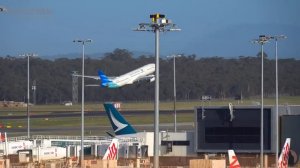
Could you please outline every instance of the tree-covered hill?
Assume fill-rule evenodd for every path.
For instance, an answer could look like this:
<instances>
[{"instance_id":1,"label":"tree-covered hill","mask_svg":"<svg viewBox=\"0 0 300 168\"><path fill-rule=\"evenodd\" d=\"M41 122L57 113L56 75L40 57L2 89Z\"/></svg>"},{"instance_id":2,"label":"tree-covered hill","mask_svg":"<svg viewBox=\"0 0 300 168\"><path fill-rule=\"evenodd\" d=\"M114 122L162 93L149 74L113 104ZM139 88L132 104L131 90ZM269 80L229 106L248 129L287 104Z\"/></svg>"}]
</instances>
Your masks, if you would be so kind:
<instances>
[{"instance_id":1,"label":"tree-covered hill","mask_svg":"<svg viewBox=\"0 0 300 168\"><path fill-rule=\"evenodd\" d=\"M234 59L227 59L220 57L199 58L195 55L184 55L176 59L176 70L177 100L200 99L202 95L209 95L215 98L224 98L233 97L241 94L245 97L256 96L260 95L261 58L254 56L244 56ZM62 58L51 60L47 60L39 58L30 58L30 79L31 86L35 79L37 85L36 98L38 104L53 103L57 103L68 100L72 100L72 74L74 70L81 74L81 58L74 59ZM18 57L5 56L7 57L0 57L0 100L25 101L27 93L27 59ZM154 56L142 56L134 58L132 53L124 49L117 49L112 52L104 55L99 55L99 59L86 58L85 63L85 75L97 75L98 68L102 70L109 76L117 76L149 63L154 63ZM90 102L101 101L123 101L127 100L136 101L149 101L154 99L154 83L142 82L128 85L118 89L109 89L98 87L86 87L86 96L85 100ZM279 59L279 94L283 95L300 96L300 61L293 59ZM173 97L173 59L160 59L160 100L171 100ZM275 61L265 58L264 63L264 86L265 96L274 96L275 92ZM86 84L95 84L100 82L92 79L86 79ZM81 96L80 93L81 80L79 80L79 100ZM32 99L32 90L30 96Z\"/></svg>"}]
</instances>

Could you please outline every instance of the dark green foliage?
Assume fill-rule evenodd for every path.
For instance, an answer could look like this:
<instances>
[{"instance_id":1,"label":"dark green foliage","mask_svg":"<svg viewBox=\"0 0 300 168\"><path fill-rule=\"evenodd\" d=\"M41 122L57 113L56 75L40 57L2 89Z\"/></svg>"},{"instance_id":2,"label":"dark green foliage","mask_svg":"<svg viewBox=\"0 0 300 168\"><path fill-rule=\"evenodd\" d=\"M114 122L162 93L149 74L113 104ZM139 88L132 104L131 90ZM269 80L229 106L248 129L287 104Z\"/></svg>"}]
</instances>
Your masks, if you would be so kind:
<instances>
[{"instance_id":1,"label":"dark green foliage","mask_svg":"<svg viewBox=\"0 0 300 168\"><path fill-rule=\"evenodd\" d=\"M241 94L245 97L256 96L260 95L261 62L261 58L257 57L246 57L242 56L236 59L226 59L221 57L199 58L195 55L186 56L176 58L177 100L200 99L202 95L209 95L215 98L223 98L234 97ZM81 58L74 59L62 58L54 60L46 60L39 58L30 58L30 75L31 82L36 79L37 87L37 104L53 103L57 103L68 100L72 100L72 72L77 71L80 75L81 71ZM0 57L0 100L25 101L27 93L27 59L7 56L8 57ZM123 49L117 49L110 53L106 53L102 59L99 54L99 59L86 58L85 63L85 74L96 76L99 68L109 76L117 76L149 63L155 63L154 56L141 56L137 58L133 57L130 51ZM145 81L144 82L128 85L118 89L109 89L98 87L86 87L85 92L85 100L89 102L102 101L153 101L154 97L154 82L150 83ZM293 59L281 59L279 62L279 94L295 96L300 94L300 61ZM160 59L160 100L173 100L173 59ZM275 92L275 60L270 60L265 57L264 63L265 71L264 75L265 93L266 96L274 96ZM85 84L98 84L101 82L91 79L86 79ZM78 96L80 102L81 94L81 78L79 78L79 87ZM32 91L30 96L32 99Z\"/></svg>"}]
</instances>

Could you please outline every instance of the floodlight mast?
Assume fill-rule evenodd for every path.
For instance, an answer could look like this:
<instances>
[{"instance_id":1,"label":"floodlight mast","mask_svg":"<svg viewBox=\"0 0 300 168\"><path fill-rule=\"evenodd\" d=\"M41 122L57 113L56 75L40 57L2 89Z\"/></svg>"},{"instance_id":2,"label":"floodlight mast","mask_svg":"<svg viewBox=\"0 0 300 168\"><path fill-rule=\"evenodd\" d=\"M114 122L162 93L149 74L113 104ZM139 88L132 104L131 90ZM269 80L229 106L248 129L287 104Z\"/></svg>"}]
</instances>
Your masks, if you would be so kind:
<instances>
[{"instance_id":1,"label":"floodlight mast","mask_svg":"<svg viewBox=\"0 0 300 168\"><path fill-rule=\"evenodd\" d=\"M178 55L174 54L166 57L171 58L173 58L173 97L174 95L173 99L174 103L173 105L174 109L173 107L174 111L174 132L177 132L177 119L176 104L176 65L175 61L176 63L175 58L177 57L181 57L181 55Z\"/></svg>"},{"instance_id":2,"label":"floodlight mast","mask_svg":"<svg viewBox=\"0 0 300 168\"><path fill-rule=\"evenodd\" d=\"M159 33L161 32L174 31L178 31L182 30L175 27L177 26L170 21L172 20L166 19L165 15L157 13L155 14L151 14L150 16L151 22L149 23L140 23L138 28L134 29L134 31L145 31L154 32L155 34L155 54L156 58L155 73L155 104L154 109L155 107L154 126L154 168L158 168L159 166Z\"/></svg>"},{"instance_id":3,"label":"floodlight mast","mask_svg":"<svg viewBox=\"0 0 300 168\"><path fill-rule=\"evenodd\" d=\"M276 161L276 165L278 165L279 145L279 120L278 103L278 72L278 40L282 40L287 38L287 36L283 35L273 35L275 36L271 36L270 38L275 40L275 64L276 84L276 115L276 153L275 157Z\"/></svg>"},{"instance_id":4,"label":"floodlight mast","mask_svg":"<svg viewBox=\"0 0 300 168\"><path fill-rule=\"evenodd\" d=\"M30 59L28 58L33 57L39 56L37 54L33 53L25 53L27 54L23 54L19 56L26 57L27 57L27 138L30 138L30 111L29 107L30 101L30 92L29 94L30 90L29 92L30 83L29 80L30 82Z\"/></svg>"},{"instance_id":5,"label":"floodlight mast","mask_svg":"<svg viewBox=\"0 0 300 168\"><path fill-rule=\"evenodd\" d=\"M252 43L259 44L261 45L261 123L260 128L261 126L260 137L260 167L262 168L264 167L263 162L263 146L264 148L263 141L264 141L263 134L264 136L263 127L264 129L263 124L264 103L264 88L263 90L264 85L263 81L264 77L264 47L263 49L264 44L268 42L270 38L269 36L264 35L260 35L258 39L253 40Z\"/></svg>"},{"instance_id":6,"label":"floodlight mast","mask_svg":"<svg viewBox=\"0 0 300 168\"><path fill-rule=\"evenodd\" d=\"M81 160L80 158L81 168L85 167L84 166L84 92L84 74L85 66L84 68L85 52L85 43L91 43L92 41L91 39L87 39L81 40L83 39L76 39L78 40L73 40L74 43L81 43L82 45L82 92L81 115Z\"/></svg>"}]
</instances>

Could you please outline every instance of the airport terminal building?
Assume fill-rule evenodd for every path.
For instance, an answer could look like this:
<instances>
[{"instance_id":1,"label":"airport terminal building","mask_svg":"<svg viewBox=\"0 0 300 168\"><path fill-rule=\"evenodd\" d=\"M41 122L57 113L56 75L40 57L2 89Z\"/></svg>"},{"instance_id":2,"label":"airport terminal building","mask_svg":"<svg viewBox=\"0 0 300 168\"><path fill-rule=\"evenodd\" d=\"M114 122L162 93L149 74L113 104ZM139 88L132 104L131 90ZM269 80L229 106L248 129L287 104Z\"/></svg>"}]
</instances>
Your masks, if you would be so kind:
<instances>
[{"instance_id":1,"label":"airport terminal building","mask_svg":"<svg viewBox=\"0 0 300 168\"><path fill-rule=\"evenodd\" d=\"M227 149L233 149L238 153L249 153L258 154L260 151L261 109L259 105L255 106L210 106L206 107L200 106L194 108L195 128L195 152L199 154L208 153L227 153ZM300 148L300 136L299 132L300 124L300 106L286 105L284 106L279 106L279 152L280 152L286 138L291 138L291 150L293 162L297 162L299 160ZM263 115L263 127L264 153L275 154L276 148L276 110L275 106L264 106Z\"/></svg>"},{"instance_id":2,"label":"airport terminal building","mask_svg":"<svg viewBox=\"0 0 300 168\"><path fill-rule=\"evenodd\" d=\"M162 131L159 134L159 155L167 159L172 158L203 158L206 156L217 156L223 159L227 154L227 150L231 149L235 150L237 155L243 164L248 162L244 161L242 155L249 160L253 160L253 164L247 164L253 166L258 162L257 157L260 152L260 123L261 109L259 105L254 106L198 106L194 108L194 127L190 130L174 132ZM2 150L2 155L13 155L26 156L31 153L32 159L25 158L25 161L36 160L40 163L43 159L76 158L80 158L80 137L69 139L52 137L34 137L29 140L11 140L6 143L4 142L0 143L0 154ZM294 166L299 161L300 147L300 136L299 132L300 124L300 106L287 106L279 106L279 153L286 138L291 138L291 153L289 163ZM119 158L132 159L144 159L153 157L153 147L154 132L138 132L135 137L121 138L118 153ZM264 154L271 156L270 163L274 165L274 156L276 149L276 112L274 106L264 106L263 122L264 136ZM102 158L111 140L104 137L84 137L92 139L85 139L85 145L84 149L85 155L95 158ZM178 162L173 161L169 161L167 166L173 166L169 164L180 165L188 165L188 159L177 159ZM59 150L64 150L63 155L49 155L54 154Z\"/></svg>"}]
</instances>

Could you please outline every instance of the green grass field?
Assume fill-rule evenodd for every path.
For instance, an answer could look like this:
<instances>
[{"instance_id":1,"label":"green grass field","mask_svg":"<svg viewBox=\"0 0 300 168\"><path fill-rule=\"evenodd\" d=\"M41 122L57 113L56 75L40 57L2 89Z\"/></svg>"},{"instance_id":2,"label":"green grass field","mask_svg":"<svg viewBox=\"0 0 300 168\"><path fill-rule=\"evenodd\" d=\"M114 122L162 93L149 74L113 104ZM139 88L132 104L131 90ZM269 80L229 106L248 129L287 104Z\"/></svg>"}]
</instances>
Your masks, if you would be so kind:
<instances>
[{"instance_id":1,"label":"green grass field","mask_svg":"<svg viewBox=\"0 0 300 168\"><path fill-rule=\"evenodd\" d=\"M254 105L260 102L260 98L253 98L251 99L245 99L241 102L236 101L238 100L230 99L218 100L214 100L203 102L199 100L181 101L177 101L176 106L177 109L194 109L195 106L201 106L202 104L205 106L220 106L225 105L226 107L230 101L234 105ZM54 104L50 105L40 105L30 106L30 111L34 113L43 113L43 114L51 112L57 112L62 111L60 112L73 111L81 111L81 106L80 102L72 106L67 106ZM121 108L123 111L128 110L154 110L154 102L121 102ZM27 109L26 107L0 107L0 116L7 115L12 115L8 113L15 113L15 115L24 115ZM279 105L283 105L287 104L292 105L300 105L300 96L295 97L279 97ZM103 101L98 103L85 103L85 111L104 111L103 106ZM160 110L173 110L173 101L160 101ZM275 105L275 98L264 98L264 105Z\"/></svg>"},{"instance_id":2,"label":"green grass field","mask_svg":"<svg viewBox=\"0 0 300 168\"><path fill-rule=\"evenodd\" d=\"M64 127L69 127L73 126L76 127L81 125L81 118L79 117L59 117L57 118L48 118L38 119L34 118L30 120L31 122L31 127L34 128L38 128L55 127L59 126L63 128ZM95 117L85 117L85 126L93 126L97 125L106 126L111 126L107 117L97 116L93 116ZM126 118L130 123L137 124L149 124L153 123L153 121L154 117L150 115L149 116L143 117L143 119L139 118L142 116L127 116ZM3 124L12 128L25 128L27 125L27 119L14 119L10 120L3 120L2 123ZM178 117L177 121L180 122L192 122L193 120L193 115L191 114L178 114L177 117ZM160 122L165 123L169 123L173 122L173 118L168 115L160 115Z\"/></svg>"},{"instance_id":3,"label":"green grass field","mask_svg":"<svg viewBox=\"0 0 300 168\"><path fill-rule=\"evenodd\" d=\"M38 128L57 127L61 128L80 127L81 123L81 117L58 117L56 118L45 118L37 119L33 118L30 120L31 128ZM213 100L208 102L194 101L190 101L184 102L179 100L176 105L177 109L194 109L195 106L201 106L202 104L205 106L227 106L229 102L233 103L235 105L251 105L256 104L260 101L259 97L258 99L245 100L244 99L242 103L232 99L220 100ZM44 114L52 112L65 112L69 111L80 112L81 108L80 104L71 106L57 105L36 105L30 107L30 112L34 114ZM154 102L121 102L121 111L130 110L150 110L149 114L154 108ZM109 121L107 117L99 116L92 117L85 117L85 127L94 126L110 126ZM0 120L0 123L7 127L14 128L27 128L27 119L11 119L9 120ZM19 108L15 107L1 107L0 110L1 116L12 115L26 115L26 107ZM140 116L127 116L126 118L130 123L135 124L149 124L153 123L154 116L150 114L149 115L145 115L141 120ZM281 105L287 104L292 105L300 105L300 97L281 97L279 103ZM85 106L85 112L88 113L88 111L104 111L102 103L86 103ZM193 114L189 113L190 114L177 114L177 122L194 122ZM173 101L170 102L160 102L160 110L173 110ZM172 123L174 119L172 115L160 115L160 123ZM265 105L275 105L275 100L269 98L264 100ZM68 132L65 134L72 134L72 132Z\"/></svg>"}]
</instances>

